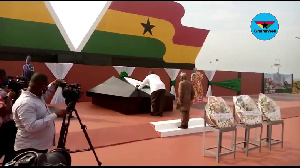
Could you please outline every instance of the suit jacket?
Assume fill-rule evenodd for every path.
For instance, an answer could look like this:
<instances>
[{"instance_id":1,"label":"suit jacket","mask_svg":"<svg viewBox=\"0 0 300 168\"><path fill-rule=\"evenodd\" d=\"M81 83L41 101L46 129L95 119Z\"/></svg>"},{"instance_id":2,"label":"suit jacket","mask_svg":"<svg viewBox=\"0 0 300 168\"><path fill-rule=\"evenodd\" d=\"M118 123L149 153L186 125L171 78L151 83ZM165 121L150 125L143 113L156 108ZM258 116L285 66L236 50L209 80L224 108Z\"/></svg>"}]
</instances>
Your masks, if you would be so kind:
<instances>
[{"instance_id":1,"label":"suit jacket","mask_svg":"<svg viewBox=\"0 0 300 168\"><path fill-rule=\"evenodd\" d=\"M193 99L195 95L195 92L193 86L191 82L186 80L184 80L179 83L178 92L179 98L178 96L177 109L179 109L181 111L188 111L190 110L191 102Z\"/></svg>"},{"instance_id":2,"label":"suit jacket","mask_svg":"<svg viewBox=\"0 0 300 168\"><path fill-rule=\"evenodd\" d=\"M34 73L34 67L30 64L25 64L23 67L22 76L28 78L26 79L30 80Z\"/></svg>"}]
</instances>

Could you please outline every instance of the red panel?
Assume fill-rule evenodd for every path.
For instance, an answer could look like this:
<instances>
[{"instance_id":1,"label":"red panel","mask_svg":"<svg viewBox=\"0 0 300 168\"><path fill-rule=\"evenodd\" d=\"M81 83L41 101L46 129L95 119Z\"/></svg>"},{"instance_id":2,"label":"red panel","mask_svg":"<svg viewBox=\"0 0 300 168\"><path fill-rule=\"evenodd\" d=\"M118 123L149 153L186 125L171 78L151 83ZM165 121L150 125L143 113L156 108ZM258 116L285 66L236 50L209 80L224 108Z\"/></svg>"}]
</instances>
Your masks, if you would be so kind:
<instances>
[{"instance_id":1,"label":"red panel","mask_svg":"<svg viewBox=\"0 0 300 168\"><path fill-rule=\"evenodd\" d=\"M261 93L262 89L263 77L263 73L258 73L246 72L242 72L241 77L241 94L250 95L256 95L260 93Z\"/></svg>"},{"instance_id":2,"label":"red panel","mask_svg":"<svg viewBox=\"0 0 300 168\"><path fill-rule=\"evenodd\" d=\"M110 66L92 66L86 65L74 64L73 66L66 77L66 81L69 83L78 83L82 85L82 91L86 91L102 83L108 79L113 76L119 76L117 71L116 71L114 67ZM87 97L85 93L84 93L81 99L81 101L91 101L91 97Z\"/></svg>"},{"instance_id":3,"label":"red panel","mask_svg":"<svg viewBox=\"0 0 300 168\"><path fill-rule=\"evenodd\" d=\"M226 71L217 71L213 79L214 82L237 79L238 77L238 72ZM237 91L229 89L214 85L212 85L212 95L215 96L235 96L237 95Z\"/></svg>"},{"instance_id":4,"label":"red panel","mask_svg":"<svg viewBox=\"0 0 300 168\"><path fill-rule=\"evenodd\" d=\"M113 1L110 6L109 9L140 15L142 15L166 20L172 23L175 29L175 36L173 37L173 41L175 44L191 46L202 47L205 40L210 30L191 28L193 27L186 27L181 25L181 20L184 15L184 9L181 4L175 2L169 1Z\"/></svg>"},{"instance_id":5,"label":"red panel","mask_svg":"<svg viewBox=\"0 0 300 168\"><path fill-rule=\"evenodd\" d=\"M66 82L70 83L78 83L82 85L82 91L84 92L94 87L108 79L112 76L114 75L118 75L118 72L113 68L115 67L107 66L94 66L82 65L74 64L73 66L65 78ZM1 68L5 69L7 73L7 75L12 76L20 76L22 73L22 68L25 63L25 60L24 62L20 61L0 61ZM41 63L33 62L32 65L34 66L35 72L39 72L43 73L48 76L49 82L56 80L54 76L46 65L45 63ZM90 97L85 96L85 92L79 101L91 101ZM50 99L51 100L47 100L47 104L48 103L52 100Z\"/></svg>"}]
</instances>

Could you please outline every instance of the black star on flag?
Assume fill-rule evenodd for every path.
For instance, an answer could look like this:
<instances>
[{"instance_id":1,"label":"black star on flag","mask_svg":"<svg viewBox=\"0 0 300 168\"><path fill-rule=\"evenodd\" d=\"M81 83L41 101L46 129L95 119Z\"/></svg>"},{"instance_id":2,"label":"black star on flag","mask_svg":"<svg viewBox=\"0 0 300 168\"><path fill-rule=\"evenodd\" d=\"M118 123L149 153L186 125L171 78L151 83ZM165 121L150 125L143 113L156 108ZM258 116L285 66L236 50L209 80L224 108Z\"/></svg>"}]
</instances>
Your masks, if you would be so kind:
<instances>
[{"instance_id":1,"label":"black star on flag","mask_svg":"<svg viewBox=\"0 0 300 168\"><path fill-rule=\"evenodd\" d=\"M266 24L265 21L263 25L262 23L263 28L267 28L268 24Z\"/></svg>"},{"instance_id":2,"label":"black star on flag","mask_svg":"<svg viewBox=\"0 0 300 168\"><path fill-rule=\"evenodd\" d=\"M150 24L149 18L148 17L147 23L141 23L141 24L144 28L144 30L143 35L148 32L152 35L152 33L151 29L155 27L155 26Z\"/></svg>"}]
</instances>

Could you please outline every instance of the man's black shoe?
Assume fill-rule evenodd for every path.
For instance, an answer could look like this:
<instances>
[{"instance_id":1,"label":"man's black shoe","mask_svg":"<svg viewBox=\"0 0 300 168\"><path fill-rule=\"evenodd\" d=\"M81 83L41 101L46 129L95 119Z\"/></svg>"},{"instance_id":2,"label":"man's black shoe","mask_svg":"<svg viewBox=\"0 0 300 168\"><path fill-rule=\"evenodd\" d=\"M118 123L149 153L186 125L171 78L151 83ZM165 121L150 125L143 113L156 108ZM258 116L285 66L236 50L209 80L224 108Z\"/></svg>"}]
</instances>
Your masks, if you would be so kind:
<instances>
[{"instance_id":1,"label":"man's black shoe","mask_svg":"<svg viewBox=\"0 0 300 168\"><path fill-rule=\"evenodd\" d=\"M180 125L178 128L184 129L188 129L188 126L184 126Z\"/></svg>"},{"instance_id":2,"label":"man's black shoe","mask_svg":"<svg viewBox=\"0 0 300 168\"><path fill-rule=\"evenodd\" d=\"M163 116L163 114L151 113L149 114L152 116Z\"/></svg>"}]
</instances>

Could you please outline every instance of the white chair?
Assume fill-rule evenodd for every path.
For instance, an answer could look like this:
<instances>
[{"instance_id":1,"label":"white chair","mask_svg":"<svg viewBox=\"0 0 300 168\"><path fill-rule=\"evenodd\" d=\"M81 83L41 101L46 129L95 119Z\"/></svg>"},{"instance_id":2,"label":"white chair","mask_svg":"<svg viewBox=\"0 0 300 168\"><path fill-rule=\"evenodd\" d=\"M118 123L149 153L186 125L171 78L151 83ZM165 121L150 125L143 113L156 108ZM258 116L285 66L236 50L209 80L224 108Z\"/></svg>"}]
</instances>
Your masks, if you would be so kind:
<instances>
[{"instance_id":1,"label":"white chair","mask_svg":"<svg viewBox=\"0 0 300 168\"><path fill-rule=\"evenodd\" d=\"M266 138L261 138L261 142L262 141L268 145L268 150L271 150L271 146L277 144L281 144L281 148L283 148L284 130L284 120L281 119L281 117L280 108L276 105L275 101L270 98L264 94L260 93L259 96L258 105L259 109L262 113L263 119L263 124L266 125L267 125L267 133ZM281 138L280 140L272 138L272 129L273 125L281 125Z\"/></svg>"},{"instance_id":2,"label":"white chair","mask_svg":"<svg viewBox=\"0 0 300 168\"><path fill-rule=\"evenodd\" d=\"M226 105L225 101L221 97L217 97L211 96L208 98L208 102L205 108L204 115L204 121L203 142L203 155L205 158L205 153L209 153L215 156L216 156L216 160L218 164L221 156L234 153L233 154L234 159L235 158L236 148L235 144L236 142L236 135L237 137L236 127L234 123L233 116L231 112L230 113L230 108ZM205 146L205 137L206 131L212 131L217 133L217 146L215 146L207 148ZM232 145L230 149L226 147L222 146L222 135L226 132L232 132ZM217 152L212 152L211 150L213 149L217 149ZM223 152L222 154L222 149L225 149L229 152Z\"/></svg>"},{"instance_id":3,"label":"white chair","mask_svg":"<svg viewBox=\"0 0 300 168\"><path fill-rule=\"evenodd\" d=\"M260 140L258 145L254 142L250 142L250 130L254 128L260 128L260 132L259 136L261 140L263 127L262 122L262 115L258 108L257 107L254 101L250 96L246 95L241 95L239 96L235 96L233 97L234 107L234 118L238 127L241 127L245 129L245 136L243 141L236 143L236 146L241 149L245 151L248 157L249 151L254 149L259 148L259 152L261 152L261 142ZM249 147L249 144L253 145L253 147ZM242 147L238 145L243 144L243 147Z\"/></svg>"}]
</instances>

